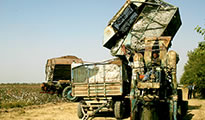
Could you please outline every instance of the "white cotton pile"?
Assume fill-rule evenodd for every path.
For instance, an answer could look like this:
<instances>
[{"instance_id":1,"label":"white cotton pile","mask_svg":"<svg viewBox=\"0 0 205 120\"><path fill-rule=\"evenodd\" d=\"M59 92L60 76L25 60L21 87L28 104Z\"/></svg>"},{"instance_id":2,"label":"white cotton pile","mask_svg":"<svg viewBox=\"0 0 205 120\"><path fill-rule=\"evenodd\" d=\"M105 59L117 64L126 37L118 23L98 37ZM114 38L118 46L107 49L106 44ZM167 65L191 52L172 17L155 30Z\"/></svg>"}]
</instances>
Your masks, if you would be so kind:
<instances>
[{"instance_id":1,"label":"white cotton pile","mask_svg":"<svg viewBox=\"0 0 205 120\"><path fill-rule=\"evenodd\" d=\"M107 64L105 65L101 65L93 66L92 65L93 69L89 69L90 75L89 79L89 83L103 83L104 81L107 82L117 82L121 81L121 66L119 66L115 64Z\"/></svg>"}]
</instances>

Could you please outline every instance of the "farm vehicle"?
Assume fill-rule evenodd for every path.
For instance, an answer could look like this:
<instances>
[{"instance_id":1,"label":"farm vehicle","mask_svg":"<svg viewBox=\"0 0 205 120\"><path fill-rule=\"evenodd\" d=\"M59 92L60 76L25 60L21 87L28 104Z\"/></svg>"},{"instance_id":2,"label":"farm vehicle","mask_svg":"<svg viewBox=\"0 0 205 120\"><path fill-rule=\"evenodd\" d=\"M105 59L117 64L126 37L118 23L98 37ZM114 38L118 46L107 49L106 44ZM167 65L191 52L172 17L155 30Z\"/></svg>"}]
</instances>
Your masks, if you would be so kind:
<instances>
[{"instance_id":1,"label":"farm vehicle","mask_svg":"<svg viewBox=\"0 0 205 120\"><path fill-rule=\"evenodd\" d=\"M142 52L137 52L133 53L133 57L132 76L130 96L131 104L131 120L139 120L137 119L145 120L180 120L186 115L188 102L182 100L182 93L181 89L178 89L176 77L176 66L179 58L176 52L172 50L167 52L167 47L170 43L171 37L159 37L157 38L145 38L145 50ZM154 58L157 57L157 59Z\"/></svg>"},{"instance_id":2,"label":"farm vehicle","mask_svg":"<svg viewBox=\"0 0 205 120\"><path fill-rule=\"evenodd\" d=\"M130 87L129 82L131 79L131 74L131 69L125 61L124 62L118 58L114 59L99 63L87 64L86 64L73 68L73 74L72 95L74 96L83 98L79 104L78 107L77 111L78 117L84 120L86 120L90 117L94 117L95 114L99 112L114 112L115 117L118 118L123 118L126 113L125 111L129 111L129 99L128 95L130 90L129 85Z\"/></svg>"},{"instance_id":3,"label":"farm vehicle","mask_svg":"<svg viewBox=\"0 0 205 120\"><path fill-rule=\"evenodd\" d=\"M82 60L74 56L64 56L62 57L61 57L49 59L48 58L45 71L46 75L46 82L44 82L41 84L41 88L43 92L41 93L48 93L52 94L56 93L60 96L62 96L67 99L71 101L76 101L77 99L77 97L72 96L71 91L72 73L72 67L78 64L82 64L83 62Z\"/></svg>"},{"instance_id":4,"label":"farm vehicle","mask_svg":"<svg viewBox=\"0 0 205 120\"><path fill-rule=\"evenodd\" d=\"M121 58L126 58L122 60L128 61L128 65L130 65L132 71L132 75L130 83L131 86L126 86L131 88L129 96L130 100L131 108L131 120L174 120L181 119L186 114L187 108L187 101L182 101L182 91L178 89L177 80L176 81L177 64L179 60L178 54L174 50L169 51L169 49L172 45L171 43L176 33L181 25L181 21L179 12L178 8L172 5L161 0L127 0L123 6L118 12L110 21L104 31L104 37L103 46L110 49L112 55Z\"/></svg>"},{"instance_id":5,"label":"farm vehicle","mask_svg":"<svg viewBox=\"0 0 205 120\"><path fill-rule=\"evenodd\" d=\"M109 49L112 55L119 58L122 64L116 68L120 68L117 72L106 66L117 66L110 62L96 64L84 65L73 69L74 73L73 80L72 92L74 96L79 96L85 99L79 103L78 110L78 117L85 120L99 112L106 111L113 111L116 118L120 119L124 117L125 108L130 108L130 116L131 120L181 120L186 113L188 102L182 99L182 91L178 88L176 76L177 68L177 64L179 60L178 54L174 51L169 49L172 45L172 41L176 33L182 24L178 8L161 0L127 0L123 6L110 21L104 31L104 35L103 46ZM122 77L113 77L117 75Z\"/></svg>"}]
</instances>

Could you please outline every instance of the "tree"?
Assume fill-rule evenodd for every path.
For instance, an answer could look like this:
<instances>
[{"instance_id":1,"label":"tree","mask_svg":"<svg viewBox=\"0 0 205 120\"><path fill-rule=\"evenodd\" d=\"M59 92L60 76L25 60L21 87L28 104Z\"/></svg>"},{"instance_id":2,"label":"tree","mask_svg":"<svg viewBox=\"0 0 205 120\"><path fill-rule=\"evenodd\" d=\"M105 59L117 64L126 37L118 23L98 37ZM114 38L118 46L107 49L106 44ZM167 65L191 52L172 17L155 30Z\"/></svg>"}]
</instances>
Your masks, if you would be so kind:
<instances>
[{"instance_id":1,"label":"tree","mask_svg":"<svg viewBox=\"0 0 205 120\"><path fill-rule=\"evenodd\" d=\"M205 97L205 58L205 41L201 42L200 42L197 48L192 51L189 51L188 54L188 58L189 58L187 63L185 64L184 68L184 72L180 81L183 84L195 84L199 93L201 93L202 97Z\"/></svg>"},{"instance_id":2,"label":"tree","mask_svg":"<svg viewBox=\"0 0 205 120\"><path fill-rule=\"evenodd\" d=\"M192 51L189 51L188 54L188 58L189 58L187 63L185 64L184 68L184 72L180 81L183 84L195 84L199 93L201 93L202 97L205 97L205 58L205 41L204 41L202 42L200 42L197 48ZM205 40L205 29L199 26L199 25L195 28L196 32L197 32L203 36Z\"/></svg>"},{"instance_id":3,"label":"tree","mask_svg":"<svg viewBox=\"0 0 205 120\"><path fill-rule=\"evenodd\" d=\"M196 31L204 37L204 41L205 39L205 29L203 28L198 25L197 26L195 29Z\"/></svg>"}]
</instances>

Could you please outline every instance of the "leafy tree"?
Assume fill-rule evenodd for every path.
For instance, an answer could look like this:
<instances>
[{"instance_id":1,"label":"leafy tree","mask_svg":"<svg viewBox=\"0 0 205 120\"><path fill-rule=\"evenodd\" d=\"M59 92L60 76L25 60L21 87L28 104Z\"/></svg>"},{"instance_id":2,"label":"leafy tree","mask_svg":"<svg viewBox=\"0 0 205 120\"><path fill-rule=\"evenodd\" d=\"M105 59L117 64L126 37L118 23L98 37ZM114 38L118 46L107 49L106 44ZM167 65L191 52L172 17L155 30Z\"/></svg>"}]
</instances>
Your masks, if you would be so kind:
<instances>
[{"instance_id":1,"label":"leafy tree","mask_svg":"<svg viewBox=\"0 0 205 120\"><path fill-rule=\"evenodd\" d=\"M180 81L183 84L195 84L199 93L201 93L202 96L205 97L205 41L201 42L200 42L197 48L192 51L189 51L188 54L188 58L189 58L187 63L185 64L184 68L184 72Z\"/></svg>"},{"instance_id":2,"label":"leafy tree","mask_svg":"<svg viewBox=\"0 0 205 120\"><path fill-rule=\"evenodd\" d=\"M188 54L188 58L189 58L187 63L185 64L184 68L184 72L180 81L183 84L195 84L199 93L201 93L202 97L205 97L205 41L204 41L202 42L200 42L197 48L192 51L189 51ZM196 32L197 32L203 36L205 40L205 29L199 26L199 25L195 28Z\"/></svg>"},{"instance_id":3,"label":"leafy tree","mask_svg":"<svg viewBox=\"0 0 205 120\"><path fill-rule=\"evenodd\" d=\"M197 26L195 29L197 32L203 36L204 36L204 41L205 39L205 29L201 27L198 25Z\"/></svg>"}]
</instances>

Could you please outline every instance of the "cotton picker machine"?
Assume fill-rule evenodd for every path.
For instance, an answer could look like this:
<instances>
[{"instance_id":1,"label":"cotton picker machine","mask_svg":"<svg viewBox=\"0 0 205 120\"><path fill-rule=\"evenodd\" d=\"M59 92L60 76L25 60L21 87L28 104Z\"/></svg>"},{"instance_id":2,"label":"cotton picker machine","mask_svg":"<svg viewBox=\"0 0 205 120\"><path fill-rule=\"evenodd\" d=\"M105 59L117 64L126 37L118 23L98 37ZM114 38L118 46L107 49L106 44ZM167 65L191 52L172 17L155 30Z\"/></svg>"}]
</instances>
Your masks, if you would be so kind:
<instances>
[{"instance_id":1,"label":"cotton picker machine","mask_svg":"<svg viewBox=\"0 0 205 120\"><path fill-rule=\"evenodd\" d=\"M182 100L182 91L177 89L177 82L176 78L177 62L179 61L179 57L177 53L173 50L169 51L173 38L181 25L181 21L179 12L178 8L172 5L161 0L127 0L123 7L119 11L111 20L106 28L105 27L103 46L110 49L112 55L118 57L122 60L128 61L129 65L132 69L132 78L128 87L130 87L131 119L134 120L176 120L181 119L186 114L187 108L187 102ZM158 54L159 63L157 66L153 60L153 54Z\"/></svg>"},{"instance_id":2,"label":"cotton picker machine","mask_svg":"<svg viewBox=\"0 0 205 120\"><path fill-rule=\"evenodd\" d=\"M72 87L71 89L72 77L72 68L77 65L79 64L83 64L83 60L75 56L63 56L61 57L60 57L49 59L47 61L45 69L46 77L46 81L41 84L41 88L42 92L40 93L48 93L52 94L57 93L58 95L63 97L70 101L77 101L78 98L71 95Z\"/></svg>"}]
</instances>

